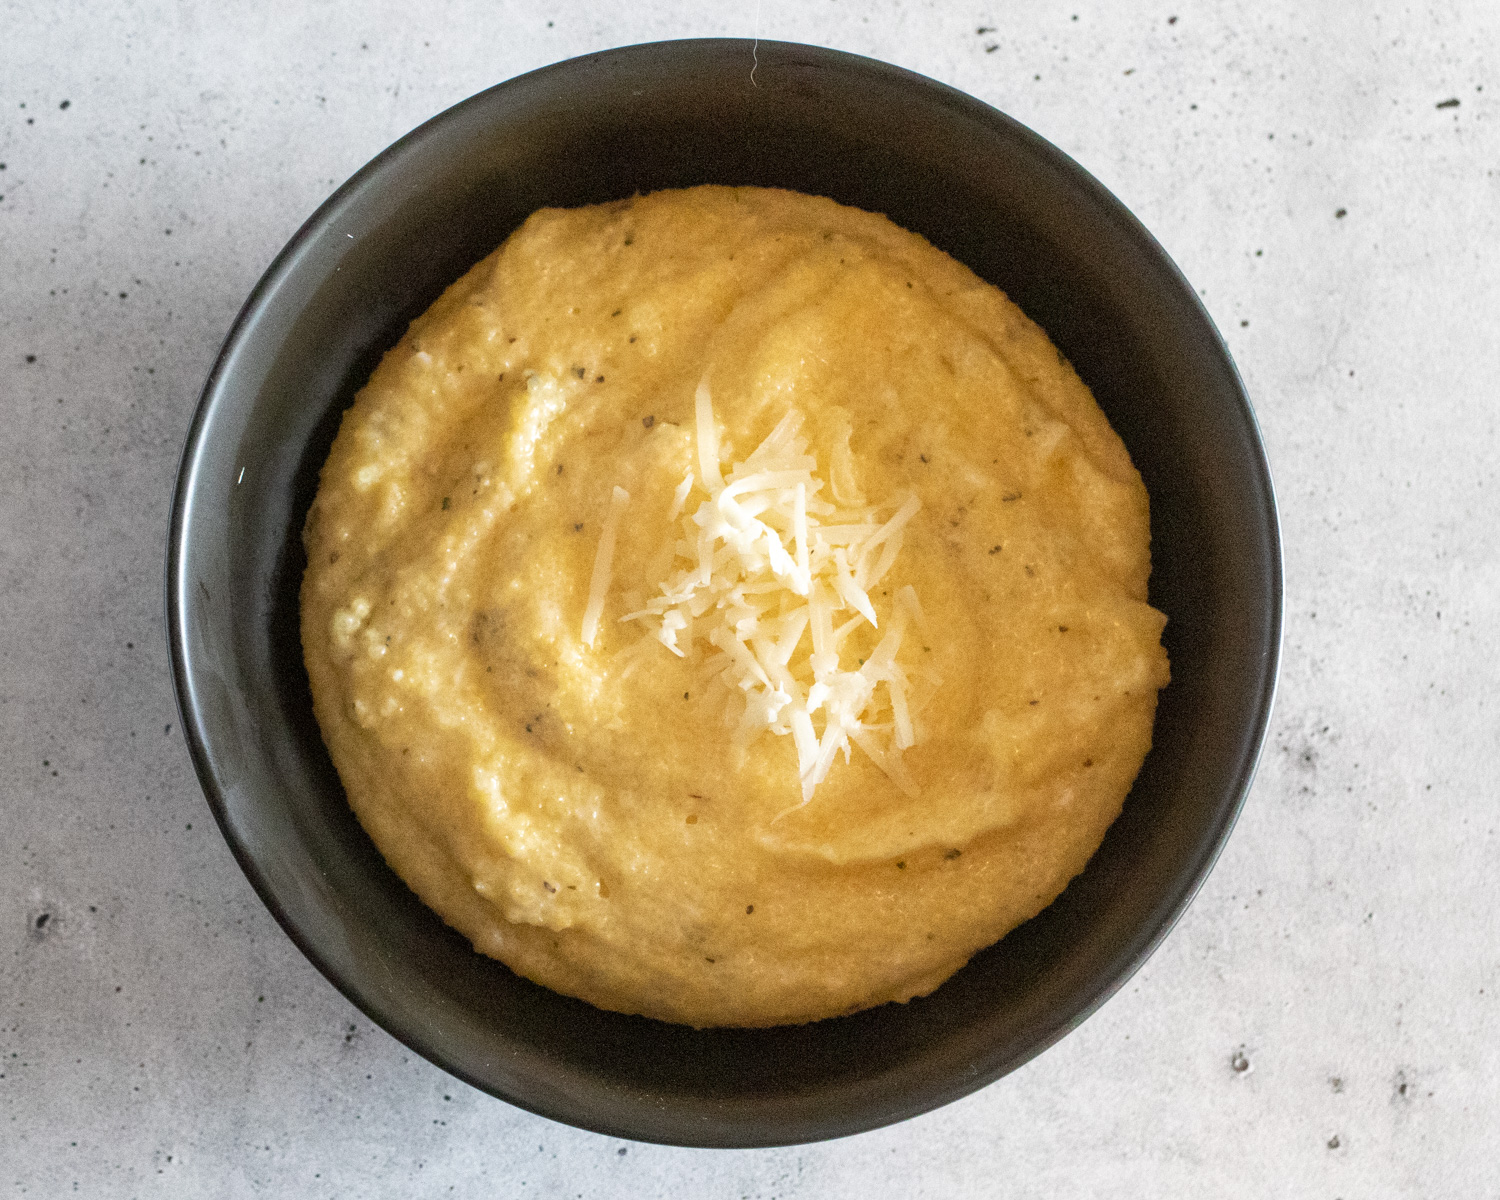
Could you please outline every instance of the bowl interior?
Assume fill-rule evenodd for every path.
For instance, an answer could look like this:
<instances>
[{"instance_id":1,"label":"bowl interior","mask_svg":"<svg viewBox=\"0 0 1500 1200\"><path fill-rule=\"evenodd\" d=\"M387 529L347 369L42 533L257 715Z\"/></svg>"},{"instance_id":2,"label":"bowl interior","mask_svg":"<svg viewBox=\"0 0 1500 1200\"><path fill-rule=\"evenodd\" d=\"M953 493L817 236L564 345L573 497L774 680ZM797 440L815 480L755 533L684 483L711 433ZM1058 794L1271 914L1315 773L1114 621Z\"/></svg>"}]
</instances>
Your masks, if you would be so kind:
<instances>
[{"instance_id":1,"label":"bowl interior","mask_svg":"<svg viewBox=\"0 0 1500 1200\"><path fill-rule=\"evenodd\" d=\"M409 135L344 186L287 246L247 304L210 379L188 440L174 508L168 571L169 624L179 698L197 770L230 845L258 891L297 944L365 1012L414 1049L483 1089L553 1118L623 1137L701 1145L774 1145L857 1132L930 1109L1000 1077L1066 1033L1130 976L1178 916L1211 866L1247 790L1268 719L1280 639L1280 555L1273 496L1251 410L1221 340L1172 262L1118 202L1060 152L994 110L929 80L871 61L811 47L759 42L753 78L750 42L705 40L632 47L550 67L475 96ZM1120 817L1091 864L1055 904L972 962L930 997L796 1029L697 1031L601 1011L523 981L446 928L389 870L350 812L314 721L297 628L302 523L343 408L407 323L539 206L578 205L703 181L789 187L888 214L1007 291L1072 360L1129 448L1152 496L1153 604L1166 612L1174 682L1161 694L1154 747Z\"/></svg>"}]
</instances>

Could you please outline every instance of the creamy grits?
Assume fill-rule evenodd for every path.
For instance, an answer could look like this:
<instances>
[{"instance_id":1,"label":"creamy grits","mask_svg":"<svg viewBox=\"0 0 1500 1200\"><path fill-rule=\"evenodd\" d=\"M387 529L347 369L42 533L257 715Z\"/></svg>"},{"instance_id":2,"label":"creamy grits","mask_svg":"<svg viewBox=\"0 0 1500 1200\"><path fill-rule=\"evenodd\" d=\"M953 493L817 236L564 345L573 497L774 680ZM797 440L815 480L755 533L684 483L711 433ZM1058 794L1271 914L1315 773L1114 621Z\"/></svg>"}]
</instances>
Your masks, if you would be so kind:
<instances>
[{"instance_id":1,"label":"creamy grits","mask_svg":"<svg viewBox=\"0 0 1500 1200\"><path fill-rule=\"evenodd\" d=\"M1161 614L1148 606L1149 498L1119 438L1062 354L1000 291L888 219L807 195L751 188L700 187L574 210L541 210L415 321L345 414L307 521L301 632L317 717L354 811L395 872L450 925L524 977L605 1008L699 1026L801 1023L924 994L1057 896L1098 847L1149 750L1158 689L1169 680Z\"/></svg>"}]
</instances>

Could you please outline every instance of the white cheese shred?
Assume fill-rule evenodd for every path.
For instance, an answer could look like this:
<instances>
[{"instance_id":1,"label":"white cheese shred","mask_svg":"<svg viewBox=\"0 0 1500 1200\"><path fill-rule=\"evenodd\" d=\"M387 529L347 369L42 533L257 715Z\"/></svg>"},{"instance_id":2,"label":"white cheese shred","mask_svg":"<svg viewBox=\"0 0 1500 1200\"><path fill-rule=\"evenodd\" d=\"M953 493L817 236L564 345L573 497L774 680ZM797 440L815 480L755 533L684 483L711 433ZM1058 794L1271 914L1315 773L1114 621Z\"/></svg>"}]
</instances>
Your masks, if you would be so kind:
<instances>
[{"instance_id":1,"label":"white cheese shred","mask_svg":"<svg viewBox=\"0 0 1500 1200\"><path fill-rule=\"evenodd\" d=\"M593 566L589 592L582 623L582 640L588 647L593 648L611 580L615 544L619 525L630 496L625 489L615 485L603 524Z\"/></svg>"},{"instance_id":2,"label":"white cheese shred","mask_svg":"<svg viewBox=\"0 0 1500 1200\"><path fill-rule=\"evenodd\" d=\"M698 384L695 396L696 433L700 467L704 485L712 495L718 495L723 486L719 463L719 442L706 374Z\"/></svg>"},{"instance_id":3,"label":"white cheese shred","mask_svg":"<svg viewBox=\"0 0 1500 1200\"><path fill-rule=\"evenodd\" d=\"M669 523L676 520L681 513L691 490L694 480L694 475L690 471L674 492L673 502L667 517Z\"/></svg>"},{"instance_id":4,"label":"white cheese shred","mask_svg":"<svg viewBox=\"0 0 1500 1200\"><path fill-rule=\"evenodd\" d=\"M846 432L834 441L828 460L834 481L831 501L802 431L804 415L790 408L760 445L726 472L706 374L694 393L698 474L689 473L675 490L667 517L676 530L651 562L672 564L644 605L620 619L643 625L642 646L657 640L676 656L695 659L703 676L698 693L725 700L724 721L741 751L765 732L791 737L797 756L800 801L786 813L809 802L838 759L857 747L907 796L919 794L901 753L922 740L921 711L941 681L919 665L904 667L897 660L909 622L929 633L914 587L904 584L879 613L877 587L896 564L907 527L922 506L914 494L895 507L867 504L856 482ZM615 533L629 495L616 487L601 535L584 623L584 641L592 646L610 579Z\"/></svg>"}]
</instances>

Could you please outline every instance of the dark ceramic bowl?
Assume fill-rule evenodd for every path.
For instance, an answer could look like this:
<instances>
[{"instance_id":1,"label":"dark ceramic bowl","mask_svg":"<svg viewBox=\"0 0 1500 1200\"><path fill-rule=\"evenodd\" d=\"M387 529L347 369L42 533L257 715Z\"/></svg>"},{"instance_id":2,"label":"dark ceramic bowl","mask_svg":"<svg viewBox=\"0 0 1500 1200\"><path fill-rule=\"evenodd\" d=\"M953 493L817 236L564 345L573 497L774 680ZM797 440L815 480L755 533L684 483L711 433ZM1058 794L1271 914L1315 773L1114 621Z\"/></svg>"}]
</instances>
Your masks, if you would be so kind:
<instances>
[{"instance_id":1,"label":"dark ceramic bowl","mask_svg":"<svg viewBox=\"0 0 1500 1200\"><path fill-rule=\"evenodd\" d=\"M290 937L355 1005L411 1048L480 1089L560 1121L627 1138L704 1146L778 1145L855 1133L921 1113L971 1092L1024 1063L1080 1023L1139 967L1190 901L1221 849L1248 788L1266 730L1279 656L1282 592L1279 538L1272 488L1251 408L1226 350L1192 290L1150 235L1093 179L1050 144L973 98L892 66L828 50L760 41L754 75L749 41L652 43L573 60L515 79L456 106L398 142L345 184L293 238L248 299L211 374L187 439L172 515L167 576L170 647L184 726L201 784L237 860ZM391 872L352 816L315 724L297 634L302 523L341 414L382 354L442 290L539 207L580 205L703 182L788 187L890 215L1001 287L1044 327L1077 368L1128 447L1152 496L1152 603L1166 613L1173 682L1161 695L1153 750L1102 849L1054 905L974 960L930 997L798 1028L699 1031L601 1011L522 980L448 929Z\"/></svg>"}]
</instances>

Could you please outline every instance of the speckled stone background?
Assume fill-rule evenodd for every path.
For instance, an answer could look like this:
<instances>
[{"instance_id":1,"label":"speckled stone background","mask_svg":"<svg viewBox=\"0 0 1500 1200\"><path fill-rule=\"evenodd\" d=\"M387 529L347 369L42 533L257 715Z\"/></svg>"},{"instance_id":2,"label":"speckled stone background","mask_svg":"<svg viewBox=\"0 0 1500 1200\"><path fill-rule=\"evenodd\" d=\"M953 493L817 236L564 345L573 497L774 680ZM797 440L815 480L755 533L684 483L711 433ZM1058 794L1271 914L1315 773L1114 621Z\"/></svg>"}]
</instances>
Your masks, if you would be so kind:
<instances>
[{"instance_id":1,"label":"speckled stone background","mask_svg":"<svg viewBox=\"0 0 1500 1200\"><path fill-rule=\"evenodd\" d=\"M1500 4L1294 0L787 0L542 3L531 0L279 4L193 0L0 0L0 1109L0 1196L595 1197L1495 1197L1500 1194L1500 939L1497 814L1500 431ZM1188 916L1139 975L1082 1028L1025 1068L962 1102L903 1125L838 1142L776 1151L708 1152L625 1144L531 1117L452 1080L361 1018L283 937L232 861L195 783L177 726L163 637L162 566L171 483L197 392L239 304L277 250L333 187L402 132L479 89L549 61L637 40L756 33L879 56L953 84L1007 111L1076 156L1146 222L1198 288L1246 374L1279 486L1288 570L1286 655L1278 707L1258 782L1226 852Z\"/></svg>"}]
</instances>

